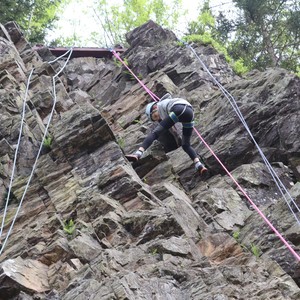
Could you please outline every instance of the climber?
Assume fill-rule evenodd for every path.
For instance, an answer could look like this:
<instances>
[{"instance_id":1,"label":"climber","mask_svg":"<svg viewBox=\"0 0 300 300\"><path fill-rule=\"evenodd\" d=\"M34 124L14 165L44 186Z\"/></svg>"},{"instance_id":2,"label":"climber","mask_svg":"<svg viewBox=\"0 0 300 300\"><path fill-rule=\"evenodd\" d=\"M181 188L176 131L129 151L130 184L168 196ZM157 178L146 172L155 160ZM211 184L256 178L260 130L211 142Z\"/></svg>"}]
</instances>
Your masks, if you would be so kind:
<instances>
[{"instance_id":1,"label":"climber","mask_svg":"<svg viewBox=\"0 0 300 300\"><path fill-rule=\"evenodd\" d=\"M204 175L208 170L200 161L195 151L190 144L190 139L193 131L194 121L194 114L192 106L187 100L180 98L172 98L170 94L168 93L162 97L159 102L151 102L146 107L146 114L149 120L159 122L155 128L144 140L142 144L134 154L125 156L131 161L137 161L142 157L144 152L160 135L164 131L169 129L178 122L182 122L182 148L189 156L193 162L197 171L200 175Z\"/></svg>"}]
</instances>

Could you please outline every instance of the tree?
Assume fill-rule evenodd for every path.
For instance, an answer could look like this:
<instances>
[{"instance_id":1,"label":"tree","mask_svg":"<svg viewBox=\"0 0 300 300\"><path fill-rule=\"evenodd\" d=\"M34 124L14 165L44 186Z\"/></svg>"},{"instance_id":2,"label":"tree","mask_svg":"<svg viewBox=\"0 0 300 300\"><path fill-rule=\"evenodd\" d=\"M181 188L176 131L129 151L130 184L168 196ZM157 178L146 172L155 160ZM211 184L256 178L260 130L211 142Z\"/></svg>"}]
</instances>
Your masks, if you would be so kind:
<instances>
[{"instance_id":1,"label":"tree","mask_svg":"<svg viewBox=\"0 0 300 300\"><path fill-rule=\"evenodd\" d=\"M299 1L295 0L233 0L234 4L239 10L239 18L233 21L229 21L223 16L217 20L217 28L220 38L234 32L234 36L233 40L227 40L228 53L235 59L242 58L245 64L252 69L255 68L262 70L268 67L274 67L279 66L296 72L299 71L300 41L300 6Z\"/></svg>"},{"instance_id":2,"label":"tree","mask_svg":"<svg viewBox=\"0 0 300 300\"><path fill-rule=\"evenodd\" d=\"M180 15L184 14L181 5L181 0L175 0L171 2L164 0L123 0L123 4L119 5L112 5L106 0L99 0L97 8L95 12L104 32L105 43L112 45L125 43L125 34L130 31L148 21L151 19L160 25L167 27L170 29L174 29Z\"/></svg>"},{"instance_id":3,"label":"tree","mask_svg":"<svg viewBox=\"0 0 300 300\"><path fill-rule=\"evenodd\" d=\"M193 21L188 24L187 33L183 38L183 40L194 42L199 42L206 45L211 44L218 52L223 54L226 60L231 66L236 73L240 75L248 71L248 68L244 64L242 59L238 58L234 60L229 55L224 43L228 38L228 29L226 28L222 31L216 30L216 22L209 5L209 0L206 0L200 10L200 11L196 21ZM220 31L223 35L221 37Z\"/></svg>"},{"instance_id":4,"label":"tree","mask_svg":"<svg viewBox=\"0 0 300 300\"><path fill-rule=\"evenodd\" d=\"M53 23L56 19L56 13L62 3L67 1L59 0L20 0L16 1L6 0L1 0L0 23L5 24L6 22L13 21L17 22L20 27L23 31L27 39L31 42L36 42L34 43L42 42L46 34L46 31L52 27Z\"/></svg>"},{"instance_id":5,"label":"tree","mask_svg":"<svg viewBox=\"0 0 300 300\"><path fill-rule=\"evenodd\" d=\"M203 35L207 34L212 35L215 27L215 19L209 6L209 1L205 1L203 5L200 9L199 14L196 21L193 21L189 22L187 30L187 35Z\"/></svg>"}]
</instances>

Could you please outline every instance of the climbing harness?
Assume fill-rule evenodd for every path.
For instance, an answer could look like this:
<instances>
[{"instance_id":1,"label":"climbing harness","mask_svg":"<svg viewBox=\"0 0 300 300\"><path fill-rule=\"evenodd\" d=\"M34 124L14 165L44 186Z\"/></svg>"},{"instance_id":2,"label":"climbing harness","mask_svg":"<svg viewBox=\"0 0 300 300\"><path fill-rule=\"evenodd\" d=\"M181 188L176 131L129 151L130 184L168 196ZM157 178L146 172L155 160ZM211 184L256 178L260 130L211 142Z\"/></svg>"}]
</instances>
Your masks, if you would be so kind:
<instances>
[{"instance_id":1,"label":"climbing harness","mask_svg":"<svg viewBox=\"0 0 300 300\"><path fill-rule=\"evenodd\" d=\"M52 61L49 62L50 64L55 62L59 59L69 54L67 59L61 69L54 75L52 79L53 91L53 104L52 108L42 139L35 161L33 165L32 170L26 185L18 207L4 241L1 246L0 255L1 255L13 228L14 224L16 220L20 210L35 170L40 154L42 150L43 144L48 132L49 127L51 122L57 100L55 82L56 79L64 69L69 61L72 54L73 48L69 50L61 56ZM27 82L26 90L23 102L23 107L22 116L19 135L17 147L15 153L12 173L8 192L4 211L1 228L0 234L0 238L1 238L6 217L8 204L11 191L13 178L14 176L17 154L19 148L22 132L23 124L25 116L25 112L26 102L28 94L30 81L34 68L30 72Z\"/></svg>"},{"instance_id":2,"label":"climbing harness","mask_svg":"<svg viewBox=\"0 0 300 300\"><path fill-rule=\"evenodd\" d=\"M228 169L225 166L210 147L203 138L194 126L194 130L202 142L209 150L215 158L223 168L228 175L233 181L236 185L253 207L263 219L265 222L279 238L287 248L294 256L300 262L300 257L296 251L291 247L287 241L278 231L260 209L256 205L241 186L235 179ZM239 110L235 101L232 102L234 103L230 102L236 112L253 140L269 169L273 178L279 188L279 184L283 186L284 189L291 198L293 203L297 206L295 202L290 195L280 180L275 172L272 168L269 162L267 164L267 158L263 155L262 151L256 142L249 129L240 111ZM113 55L122 63L137 80L145 90L151 96L154 101L158 101L160 99L153 92L149 90L143 82L137 78L133 72L125 63L115 51L112 51ZM213 76L192 47L188 45L193 52L199 59L203 67L209 74L217 85L226 96L226 98L233 98ZM296 218L299 224L297 216L293 213ZM283 193L280 187L281 194Z\"/></svg>"}]
</instances>

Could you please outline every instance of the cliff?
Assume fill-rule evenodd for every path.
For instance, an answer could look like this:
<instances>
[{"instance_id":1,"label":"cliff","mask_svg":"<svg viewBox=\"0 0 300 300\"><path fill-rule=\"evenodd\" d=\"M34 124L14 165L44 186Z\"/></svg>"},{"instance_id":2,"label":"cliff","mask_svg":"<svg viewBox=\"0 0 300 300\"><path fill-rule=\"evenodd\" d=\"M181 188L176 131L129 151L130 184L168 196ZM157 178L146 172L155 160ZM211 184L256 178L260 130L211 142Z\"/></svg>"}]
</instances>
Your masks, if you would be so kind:
<instances>
[{"instance_id":1,"label":"cliff","mask_svg":"<svg viewBox=\"0 0 300 300\"><path fill-rule=\"evenodd\" d=\"M23 102L26 98L25 115L13 183L1 240L3 246L9 228L23 195L24 199L12 231L0 257L0 299L46 299L51 300L130 299L300 299L300 265L296 258L269 227L226 173L214 156L194 133L192 143L210 170L210 177L205 180L196 175L191 162L182 149L175 146L171 136L165 135L149 149L141 162L131 165L123 155L135 151L151 128L144 113L144 107L151 99L142 87L116 59L86 57L70 59L61 73L57 74L66 61L66 57L55 61L48 49L33 50L13 22L0 27L0 158L0 191L1 219L3 216L21 124ZM194 44L193 48L214 77L209 76L191 49L181 45L174 34L150 21L126 35L130 46L121 56L154 94L160 97L167 92L187 99L194 105L196 126L204 139L258 207L288 242L292 249L299 253L300 237L297 206L300 202L300 79L284 69L269 69L264 72L253 71L242 77L236 76L223 57L208 45ZM245 129L230 103L213 78L222 84L234 97L255 140L286 188L282 195L251 137ZM44 144L27 191L24 195L49 117L52 117L48 133L51 143ZM286 194L292 195L295 203L283 201ZM53 100L57 101L52 115Z\"/></svg>"}]
</instances>

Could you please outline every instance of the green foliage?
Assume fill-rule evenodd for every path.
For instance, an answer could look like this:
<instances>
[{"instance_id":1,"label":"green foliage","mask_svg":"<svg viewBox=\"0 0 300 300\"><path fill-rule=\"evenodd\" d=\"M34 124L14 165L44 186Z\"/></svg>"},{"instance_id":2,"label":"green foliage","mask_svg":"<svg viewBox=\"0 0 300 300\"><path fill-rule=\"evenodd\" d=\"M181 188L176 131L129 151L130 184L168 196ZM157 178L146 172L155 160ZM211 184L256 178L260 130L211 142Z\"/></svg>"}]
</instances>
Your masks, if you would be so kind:
<instances>
[{"instance_id":1,"label":"green foliage","mask_svg":"<svg viewBox=\"0 0 300 300\"><path fill-rule=\"evenodd\" d=\"M252 254L257 258L260 256L261 252L259 248L259 247L252 243L251 242L251 246L250 244Z\"/></svg>"},{"instance_id":2,"label":"green foliage","mask_svg":"<svg viewBox=\"0 0 300 300\"><path fill-rule=\"evenodd\" d=\"M214 37L221 43L227 47L229 42L231 39L231 33L234 32L235 28L235 23L227 19L223 13L221 11L218 16L216 18L215 28L214 33Z\"/></svg>"},{"instance_id":3,"label":"green foliage","mask_svg":"<svg viewBox=\"0 0 300 300\"><path fill-rule=\"evenodd\" d=\"M234 231L232 235L233 237L236 241L241 247L244 251L249 251L248 249L244 244L240 243L240 231Z\"/></svg>"},{"instance_id":4,"label":"green foliage","mask_svg":"<svg viewBox=\"0 0 300 300\"><path fill-rule=\"evenodd\" d=\"M157 248L153 248L151 251L152 256L153 255L156 255L158 253L158 249Z\"/></svg>"},{"instance_id":5,"label":"green foliage","mask_svg":"<svg viewBox=\"0 0 300 300\"><path fill-rule=\"evenodd\" d=\"M300 66L297 66L295 74L299 77L300 77Z\"/></svg>"},{"instance_id":6,"label":"green foliage","mask_svg":"<svg viewBox=\"0 0 300 300\"><path fill-rule=\"evenodd\" d=\"M142 124L141 121L142 120L136 119L132 122L142 125L140 124Z\"/></svg>"},{"instance_id":7,"label":"green foliage","mask_svg":"<svg viewBox=\"0 0 300 300\"><path fill-rule=\"evenodd\" d=\"M244 65L243 60L244 59L239 59L235 61L230 57L226 48L217 41L212 38L208 33L203 33L205 34L201 35L194 34L183 37L183 41L189 42L200 43L204 45L210 45L219 52L217 53L223 54L226 60L230 65L236 74L241 75L249 71L249 68Z\"/></svg>"},{"instance_id":8,"label":"green foliage","mask_svg":"<svg viewBox=\"0 0 300 300\"><path fill-rule=\"evenodd\" d=\"M73 235L74 232L76 228L76 226L73 220L71 218L69 221L65 221L64 224L63 230L69 235Z\"/></svg>"},{"instance_id":9,"label":"green foliage","mask_svg":"<svg viewBox=\"0 0 300 300\"><path fill-rule=\"evenodd\" d=\"M238 18L230 20L221 12L215 19L213 16L209 7L209 1L206 1L200 10L197 20L189 23L187 35L189 37L187 41L200 42L207 45L210 44L219 52L224 54L226 59L237 74L241 75L250 70L255 68L263 70L269 67L273 67L277 66L285 68L299 75L299 58L300 52L299 48L300 40L300 6L298 0L268 0L264 1L256 0L232 0L238 11Z\"/></svg>"},{"instance_id":10,"label":"green foliage","mask_svg":"<svg viewBox=\"0 0 300 300\"><path fill-rule=\"evenodd\" d=\"M238 231L234 231L232 235L233 237L236 241L244 250L245 251L250 251L257 259L261 254L261 252L258 246L252 243L250 244L250 248L239 242L240 238L240 232Z\"/></svg>"},{"instance_id":11,"label":"green foliage","mask_svg":"<svg viewBox=\"0 0 300 300\"><path fill-rule=\"evenodd\" d=\"M201 9L196 21L191 21L188 25L188 35L194 35L192 34L202 35L206 34L211 35L213 30L215 26L215 20L213 16L209 7L209 1L206 1Z\"/></svg>"},{"instance_id":12,"label":"green foliage","mask_svg":"<svg viewBox=\"0 0 300 300\"><path fill-rule=\"evenodd\" d=\"M249 69L245 65L242 58L235 61L230 56L224 44L220 42L217 38L216 23L214 18L211 12L209 7L208 2L205 2L203 7L198 17L196 22L194 21L189 23L188 33L183 39L184 41L189 42L200 43L204 45L211 45L215 49L216 49L218 53L223 54L226 60L231 66L235 72L239 75L246 73Z\"/></svg>"},{"instance_id":13,"label":"green foliage","mask_svg":"<svg viewBox=\"0 0 300 300\"><path fill-rule=\"evenodd\" d=\"M137 78L136 80L135 76L139 79L141 80L142 79L142 75L140 74L138 74L134 76L129 70L125 69L123 72L123 73L127 78L128 80L133 81L137 81ZM116 66L120 68L124 65L123 64L121 61L114 57L113 61ZM129 63L126 57L125 59L124 57L123 61L125 65L129 67Z\"/></svg>"},{"instance_id":14,"label":"green foliage","mask_svg":"<svg viewBox=\"0 0 300 300\"><path fill-rule=\"evenodd\" d=\"M119 138L117 142L118 142L119 147L123 149L124 147L125 149L126 142L125 144L125 139L123 138Z\"/></svg>"},{"instance_id":15,"label":"green foliage","mask_svg":"<svg viewBox=\"0 0 300 300\"><path fill-rule=\"evenodd\" d=\"M203 35L197 34L192 34L184 36L183 39L185 42L192 43L190 42L205 44L203 45L208 45L212 43L212 39L209 35L204 33Z\"/></svg>"},{"instance_id":16,"label":"green foliage","mask_svg":"<svg viewBox=\"0 0 300 300\"><path fill-rule=\"evenodd\" d=\"M246 67L242 58L241 58L236 61L233 61L232 59L231 65L235 73L239 75L242 75L249 71L249 68L247 66Z\"/></svg>"},{"instance_id":17,"label":"green foliage","mask_svg":"<svg viewBox=\"0 0 300 300\"><path fill-rule=\"evenodd\" d=\"M151 20L152 20L162 26L167 27L172 30L178 22L179 15L184 15L185 12L182 8L181 0L168 1L164 0L124 0L116 5L107 0L100 0L98 3L97 16L101 23L102 30L105 34L105 38L112 46L119 43L123 44L126 43L125 38L126 33L143 24Z\"/></svg>"},{"instance_id":18,"label":"green foliage","mask_svg":"<svg viewBox=\"0 0 300 300\"><path fill-rule=\"evenodd\" d=\"M175 44L175 45L180 47L184 47L185 45L183 41L177 41Z\"/></svg>"},{"instance_id":19,"label":"green foliage","mask_svg":"<svg viewBox=\"0 0 300 300\"><path fill-rule=\"evenodd\" d=\"M239 240L240 236L240 232L239 231L235 231L234 233L233 231L233 237L237 242Z\"/></svg>"},{"instance_id":20,"label":"green foliage","mask_svg":"<svg viewBox=\"0 0 300 300\"><path fill-rule=\"evenodd\" d=\"M28 40L35 43L43 42L45 36L48 29L52 28L53 24L56 19L56 12L58 11L60 4L64 2L63 0L34 0L30 1L24 0L15 1L7 0L2 0L1 4L0 17L0 23L5 24L6 22L13 21L17 22L20 27Z\"/></svg>"},{"instance_id":21,"label":"green foliage","mask_svg":"<svg viewBox=\"0 0 300 300\"><path fill-rule=\"evenodd\" d=\"M231 21L222 16L218 21L219 38L234 32L232 40L226 40L229 55L237 60L242 59L245 65L250 69L256 68L262 70L268 67L274 67L279 66L293 71L297 74L297 68L299 65L300 24L300 8L299 1L295 0L268 0L264 1L256 0L232 0L239 11L239 17L236 21Z\"/></svg>"},{"instance_id":22,"label":"green foliage","mask_svg":"<svg viewBox=\"0 0 300 300\"><path fill-rule=\"evenodd\" d=\"M137 81L137 78L136 80L135 76L140 80L142 79L142 75L140 73L134 76L130 71L127 70L123 71L123 72L129 80L130 81Z\"/></svg>"},{"instance_id":23,"label":"green foliage","mask_svg":"<svg viewBox=\"0 0 300 300\"><path fill-rule=\"evenodd\" d=\"M123 64L120 60L115 57L113 59L114 64L118 67L122 67L123 65ZM124 62L126 66L129 66L128 60L129 59L125 58L121 60L125 61Z\"/></svg>"},{"instance_id":24,"label":"green foliage","mask_svg":"<svg viewBox=\"0 0 300 300\"><path fill-rule=\"evenodd\" d=\"M45 137L43 144L44 147L48 149L51 149L52 139L52 137L50 136L46 136L48 137Z\"/></svg>"}]
</instances>

